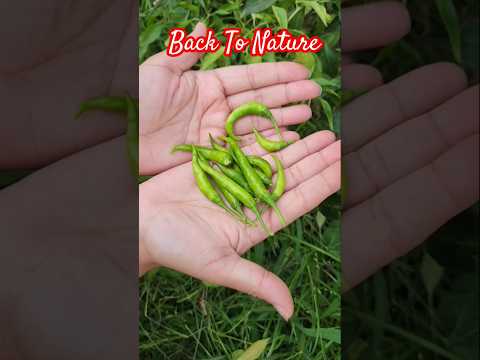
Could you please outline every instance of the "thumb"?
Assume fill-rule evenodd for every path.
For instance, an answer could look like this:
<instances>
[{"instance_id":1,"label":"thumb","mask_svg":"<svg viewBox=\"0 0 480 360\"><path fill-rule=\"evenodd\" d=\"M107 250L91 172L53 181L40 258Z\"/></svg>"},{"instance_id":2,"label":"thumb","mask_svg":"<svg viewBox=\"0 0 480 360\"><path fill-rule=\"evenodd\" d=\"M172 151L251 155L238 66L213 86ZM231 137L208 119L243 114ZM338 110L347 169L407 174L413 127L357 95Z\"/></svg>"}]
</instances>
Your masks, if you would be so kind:
<instances>
[{"instance_id":1,"label":"thumb","mask_svg":"<svg viewBox=\"0 0 480 360\"><path fill-rule=\"evenodd\" d=\"M285 283L278 277L257 264L237 256L231 256L225 259L221 265L222 271L216 271L212 272L213 279L207 279L207 281L211 281L219 285L227 287L252 295L269 303L274 307L286 321L293 315L294 306L292 298L289 290Z\"/></svg>"},{"instance_id":2,"label":"thumb","mask_svg":"<svg viewBox=\"0 0 480 360\"><path fill-rule=\"evenodd\" d=\"M161 53L154 55L145 61L144 64L148 65L165 66L169 68L175 72L183 72L190 69L202 56L202 53L192 52L184 52L181 56L171 57L167 56L166 51L161 52ZM206 36L207 29L204 23L198 22L194 29L189 35L196 38L202 36Z\"/></svg>"}]
</instances>

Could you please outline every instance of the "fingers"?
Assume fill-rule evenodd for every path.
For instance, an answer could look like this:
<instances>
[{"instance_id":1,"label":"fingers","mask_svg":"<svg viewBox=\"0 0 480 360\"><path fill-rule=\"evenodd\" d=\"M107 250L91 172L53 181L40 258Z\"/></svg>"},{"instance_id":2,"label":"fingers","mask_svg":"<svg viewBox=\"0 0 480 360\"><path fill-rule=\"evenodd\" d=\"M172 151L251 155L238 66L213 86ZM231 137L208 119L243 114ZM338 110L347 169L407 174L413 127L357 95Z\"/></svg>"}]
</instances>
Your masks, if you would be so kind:
<instances>
[{"instance_id":1,"label":"fingers","mask_svg":"<svg viewBox=\"0 0 480 360\"><path fill-rule=\"evenodd\" d=\"M475 86L468 89L428 113L419 116L398 126L355 151L344 156L346 178L352 181L354 185L346 188L347 192L345 207L347 208L365 200L402 177L426 165L459 142L479 131L479 107L478 103L479 93L479 87ZM405 139L409 139L409 146L403 146Z\"/></svg>"},{"instance_id":2,"label":"fingers","mask_svg":"<svg viewBox=\"0 0 480 360\"><path fill-rule=\"evenodd\" d=\"M309 75L309 71L302 65L292 62L277 62L273 63L267 63L243 65L233 66L216 69L212 71L218 78L221 82L226 95L231 95L247 91L282 83L286 83L308 79Z\"/></svg>"},{"instance_id":3,"label":"fingers","mask_svg":"<svg viewBox=\"0 0 480 360\"><path fill-rule=\"evenodd\" d=\"M307 105L300 104L302 105L295 105L281 108L271 109L272 114L277 121L278 126L287 126L296 125L304 122L311 118L312 114L311 108ZM235 125L235 134L248 134L252 132L254 127L258 130L263 130L272 128L272 123L267 119L255 116L249 116L239 120Z\"/></svg>"},{"instance_id":4,"label":"fingers","mask_svg":"<svg viewBox=\"0 0 480 360\"><path fill-rule=\"evenodd\" d=\"M319 131L308 136L299 141L296 142L286 148L275 154L283 164L284 168L287 168L306 157L319 151L326 147L335 141L335 135L333 132L325 130L326 131ZM264 156L265 159L270 162L272 168L275 168L275 163L270 154L269 154L257 144L257 146L249 148L250 153L260 156Z\"/></svg>"},{"instance_id":5,"label":"fingers","mask_svg":"<svg viewBox=\"0 0 480 360\"><path fill-rule=\"evenodd\" d=\"M342 127L344 153L354 151L377 136L387 131L400 123L426 112L463 90L467 85L465 74L458 66L446 63L438 63L417 69L352 101L342 109L343 129Z\"/></svg>"},{"instance_id":6,"label":"fingers","mask_svg":"<svg viewBox=\"0 0 480 360\"><path fill-rule=\"evenodd\" d=\"M372 66L360 64L351 64L342 67L342 89L349 90L370 90L379 86L383 84L382 76L378 70Z\"/></svg>"},{"instance_id":7,"label":"fingers","mask_svg":"<svg viewBox=\"0 0 480 360\"><path fill-rule=\"evenodd\" d=\"M410 31L410 18L407 9L401 3L392 1L386 1L366 5L349 7L342 9L342 41L341 43L342 51L347 52L380 47L398 40Z\"/></svg>"},{"instance_id":8,"label":"fingers","mask_svg":"<svg viewBox=\"0 0 480 360\"><path fill-rule=\"evenodd\" d=\"M186 52L179 56L175 57L171 57L167 56L165 51L148 58L141 66L163 66L167 67L173 71L177 73L181 73L189 69L198 62L202 55L201 53L193 52ZM203 23L199 22L195 27L193 31L188 35L195 37L206 36L206 27Z\"/></svg>"},{"instance_id":9,"label":"fingers","mask_svg":"<svg viewBox=\"0 0 480 360\"><path fill-rule=\"evenodd\" d=\"M479 194L479 135L475 134L456 145L437 159L420 169L397 181L370 199L350 209L344 213L342 221L342 257L344 282L346 289L353 287L383 266L417 246L428 236L451 218L477 201Z\"/></svg>"},{"instance_id":10,"label":"fingers","mask_svg":"<svg viewBox=\"0 0 480 360\"><path fill-rule=\"evenodd\" d=\"M280 199L277 204L282 212L288 224L315 208L327 198L331 195L337 192L340 188L340 173L341 175L340 161L336 161L325 169L305 181L301 182L298 186L286 192ZM270 209L265 216L269 225L274 232L280 230L283 226L274 212Z\"/></svg>"},{"instance_id":11,"label":"fingers","mask_svg":"<svg viewBox=\"0 0 480 360\"><path fill-rule=\"evenodd\" d=\"M336 141L323 149L314 153L299 161L285 170L286 184L286 191L290 190L298 186L312 177L323 172L330 166L339 161L341 157L341 141Z\"/></svg>"},{"instance_id":12,"label":"fingers","mask_svg":"<svg viewBox=\"0 0 480 360\"><path fill-rule=\"evenodd\" d=\"M336 192L340 189L340 177L341 173L340 160L337 160L327 167L315 165L319 171L314 175L307 173L304 174L306 180L299 179L299 184L295 187L287 191L280 199L277 204L285 219L288 224L312 210L327 198ZM241 252L245 251L264 239L265 235L264 231L258 227L246 228L246 233L245 238L250 239L250 242L242 244ZM284 227L272 209L269 209L263 216L265 222L274 233Z\"/></svg>"},{"instance_id":13,"label":"fingers","mask_svg":"<svg viewBox=\"0 0 480 360\"><path fill-rule=\"evenodd\" d=\"M238 256L236 254L223 258L209 266L205 272L205 280L219 285L227 287L252 295L273 305L283 318L287 320L292 316L294 307L293 301L288 288L283 281L274 274L254 263Z\"/></svg>"},{"instance_id":14,"label":"fingers","mask_svg":"<svg viewBox=\"0 0 480 360\"><path fill-rule=\"evenodd\" d=\"M256 101L264 104L269 107L279 107L294 102L312 99L321 95L321 87L313 81L309 80L301 80L288 83L273 85L232 95L227 98L228 103L230 108L233 109L249 101Z\"/></svg>"}]
</instances>

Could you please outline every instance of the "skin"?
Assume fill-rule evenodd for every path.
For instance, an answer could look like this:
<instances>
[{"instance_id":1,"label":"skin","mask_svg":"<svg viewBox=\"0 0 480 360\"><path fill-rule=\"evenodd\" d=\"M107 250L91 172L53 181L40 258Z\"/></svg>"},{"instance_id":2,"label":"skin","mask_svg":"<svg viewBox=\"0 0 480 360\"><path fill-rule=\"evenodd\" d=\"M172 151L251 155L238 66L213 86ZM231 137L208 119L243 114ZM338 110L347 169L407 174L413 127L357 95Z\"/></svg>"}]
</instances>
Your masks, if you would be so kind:
<instances>
[{"instance_id":1,"label":"skin","mask_svg":"<svg viewBox=\"0 0 480 360\"><path fill-rule=\"evenodd\" d=\"M233 128L236 122L242 118L253 115L263 117L271 121L274 129L275 129L278 135L280 132L276 121L268 107L263 104L253 101L242 105L234 109L228 117L225 124L225 130L228 136L236 140L240 140L240 137L235 136Z\"/></svg>"},{"instance_id":2,"label":"skin","mask_svg":"<svg viewBox=\"0 0 480 360\"><path fill-rule=\"evenodd\" d=\"M288 142L282 139L277 141L267 139L262 135L254 128L253 130L254 132L257 143L264 149L269 152L276 152L288 146L289 144Z\"/></svg>"},{"instance_id":3,"label":"skin","mask_svg":"<svg viewBox=\"0 0 480 360\"><path fill-rule=\"evenodd\" d=\"M143 104L140 122L153 129L141 138L141 169L146 172L161 173L140 186L140 273L159 266L167 267L213 283L251 294L272 304L284 318L289 318L293 311L293 303L287 287L278 277L259 266L240 257L246 251L265 239L264 232L255 228L246 230L203 198L192 182L190 156L172 157L168 153L173 145L184 142L208 144L208 132L216 136L223 134L224 121L230 109L227 105L221 116L209 111L206 116L206 103L211 108L228 100L233 108L256 97L269 106L282 127L287 123L304 121L297 106L274 108L289 103L283 96L286 87L292 101L300 101L299 97L312 97L312 88L297 77L297 68L283 63L253 65L248 67L256 83L248 83L244 65L214 70L224 86L220 88L208 71L198 74L188 70L199 58L198 53L182 56L172 62L160 53L141 66L140 90L144 95L139 98ZM319 205L330 193L338 191L340 180L340 147L331 133L319 132L291 145L277 154L285 168L287 189L278 204L288 223ZM380 73L373 67L353 63L351 55L357 50L384 46L399 39L408 32L409 24L408 14L401 3L387 2L349 8L342 10L342 80L344 88L369 90L383 85ZM426 232L416 227L402 239L401 251L387 239L373 232L373 222L369 220L368 232L365 237L369 243L355 241L356 237L342 234L342 252L351 247L357 257L351 259L343 252L343 273L351 276L347 279L356 284L378 268L427 238ZM479 198L475 193L465 193L454 186L453 196L469 195L457 206L445 206L445 215L439 216L435 211L436 205L426 201L427 208L420 211L414 206L409 207L411 213L419 218L428 216L429 232L433 232L445 222L445 217L450 219ZM461 77L458 69L453 76L451 68L445 82L435 88L435 96L452 103L452 108L458 108L471 94L471 89L466 90L465 85L451 87L452 82ZM236 123L236 133L243 136L242 141L245 153L265 156L266 152L254 143L253 127L263 131L272 124L253 119ZM342 114L344 131L356 125L358 116L374 116L378 109L370 105L354 108L356 112ZM478 171L469 177L440 174L438 181L445 181L453 186L467 180L463 187L478 184ZM466 160L477 151L465 148L453 153L449 162L467 164L473 171L478 161ZM457 111L446 109L443 116L462 126L466 139L478 134L478 130L463 127L469 121L459 120ZM199 102L191 101L197 97L194 89L203 87L208 84L215 91ZM429 103L434 89L425 84L430 95L417 99L432 111L440 106L439 101ZM414 93L420 77L414 73L412 81L402 86L402 93ZM479 118L475 108L468 101L461 119ZM276 232L281 226L269 209L264 220ZM408 186L413 190L417 187L423 187L422 182L414 179ZM443 69L433 71L437 79L444 78ZM282 134L286 140L297 140L288 132ZM361 219L361 211L349 216L354 219ZM372 165L382 166L378 159L371 158ZM174 104L170 115L165 116L170 109L164 104ZM305 198L306 202L292 201L300 196ZM197 28L194 34L205 35L204 31ZM170 197L172 191L181 195L175 198ZM361 139L354 131L349 137ZM271 84L279 84L278 79L285 84L280 87ZM181 111L188 105L192 111ZM407 175L409 170L402 169L402 174ZM374 100L382 100L376 94ZM156 84L158 91L150 83Z\"/></svg>"},{"instance_id":4,"label":"skin","mask_svg":"<svg viewBox=\"0 0 480 360\"><path fill-rule=\"evenodd\" d=\"M43 262L40 270L16 283L7 280L2 287L7 295L15 294L15 307L5 311L11 324L23 323L22 329L7 327L5 337L14 336L12 349L16 349L19 342L47 358L83 359L89 356L74 339L64 349L48 345L69 340L63 328L31 316L39 311L38 294L45 294L45 304L62 312L62 317L93 336L91 340L100 339L99 349L104 348L106 334L82 315L89 312L101 315L109 329L122 327L123 319L117 311L129 305L124 288L116 286L126 275L120 264L122 248L139 235L139 273L162 266L254 295L272 304L287 319L293 312L293 304L287 287L280 278L239 256L265 239L264 233L255 229L246 230L202 196L193 180L189 155L173 157L168 154L173 145L184 142L199 143L210 130L223 131L223 121L208 123L204 103L193 105L188 99L196 98L194 88L207 83L217 90L206 103L231 101L236 104L259 95L268 104L281 126L304 121L310 116L304 105L282 110L277 107L288 103L282 97L282 87L264 91L273 84L287 84L288 89L299 102L298 88L303 88L302 96L310 97L312 88L293 85L307 78L292 77L291 67L283 72L286 63L277 63L272 71L265 71L266 64L249 67L258 84L244 85L245 72L242 67L230 67L218 73L227 86L224 93L210 75L192 75L188 65L198 61L197 54L180 58L172 65L160 54L150 60L149 68L141 67L143 80L131 82L131 94L140 86L142 107L141 122L156 129L141 137L141 169L157 175L140 186L140 235L136 226L126 229L129 214L137 211L137 195L125 157L125 137L113 138L125 131L118 115L97 112L85 115L90 121L68 122L77 106L77 91L96 97L99 90L112 85L112 93L124 92L126 86L120 75L132 72L125 59L132 58L133 72L137 69L137 53L132 57L129 45L125 54L112 53L112 29L121 24L102 17L92 24L88 12L105 4L92 0L89 5L78 9L80 27L90 24L89 31L78 34L72 41L88 42L93 32L99 46L105 45L105 53L88 74L71 71L72 56L52 49L50 61L60 66L44 66L40 56L28 57L25 52L15 51L0 59L0 65L11 75L12 89L22 85L30 93L51 91L34 114L17 102L18 94L9 90L1 94L8 111L14 109L16 122L0 122L3 146L19 150L0 155L0 165L3 169L44 167L23 181L0 191L0 229L9 229L9 236L2 239L3 266L14 274L26 273L42 254L50 255L52 250L61 254ZM451 196L459 202L446 205L442 214L437 213L438 204L426 200L446 196L430 193L414 196L407 209L413 217L423 218L428 228L413 227L402 239L390 239L373 231L373 226L364 226L366 244L352 234L342 234L342 251L350 247L355 259L343 252L343 271L351 287L409 249L415 247L448 220L478 200L478 193L463 190L478 185L478 159L470 157L478 151L478 129L467 126L478 119L478 86L467 88L465 76L458 67L429 65L430 77L442 81L434 87L424 82L424 94L400 123L388 122L399 115L396 111L378 119L392 129L406 125L426 123L419 112L441 114L448 131L460 130L474 145L448 144L445 153L451 156L442 163L463 164L455 174L440 173L426 184L419 176L407 177L420 165L417 157L405 152L405 163L414 167L398 169L399 186L415 195L414 191L449 183ZM279 153L286 170L287 189L279 204L289 223L320 203L329 195L324 186L337 187L339 149L330 134L320 133L292 145ZM342 47L346 58L355 51L383 46L400 38L408 32L408 17L400 4L389 2L345 9L342 13ZM382 86L381 75L372 67L343 60L342 79L344 88L373 89ZM81 297L70 299L86 311L69 312L58 289L70 286L73 278L77 279L76 288L88 288L111 297L122 306L103 307L102 311ZM57 1L50 14L45 13L35 33L29 27L21 28L2 39L7 42L31 44L38 41L19 41L17 36L39 35L55 43L74 45L65 31L44 31L40 24L57 24L51 20L67 2ZM344 129L352 128L360 116L372 115L371 101L379 105L381 98L377 93L357 100L342 116ZM397 89L396 98L419 91L418 86L425 78L415 71ZM365 211L350 211L358 206L359 193L351 193L343 223L364 218ZM351 132L357 149L386 135L370 127L364 136ZM133 12L131 29L118 29L115 41L130 37L136 40L137 19ZM100 176L95 182L85 181L85 168L102 175L113 157L116 165L111 167L108 176ZM94 262L81 251L72 252L72 245L82 249L101 249L105 252ZM52 214L64 214L65 203L73 203L68 216L51 228ZM254 120L237 123L237 134L250 135ZM99 54L98 48L77 48L81 57L93 58ZM368 193L372 198L390 187L390 194L398 193L390 182ZM119 281L94 282L90 280L113 272ZM265 215L266 222L275 232L281 227L276 218ZM55 75L66 83L55 87L43 86ZM173 104L172 112L179 115L160 117L157 113L166 112L166 103ZM265 156L259 146L247 146L245 152ZM11 2L21 14L31 2ZM112 202L131 209L120 213L112 212ZM110 9L130 11L128 2L120 3ZM89 229L88 243L78 235L79 229ZM392 208L399 201L393 197L383 197ZM393 221L402 219L402 209L393 212ZM188 104L192 111L181 112L178 104ZM279 76L280 82L268 81L267 74ZM306 195L307 204L290 200ZM49 238L50 244L31 240L40 237ZM38 127L39 119L48 119L48 126ZM47 146L38 151L37 136ZM74 264L89 275L79 277ZM380 166L379 160L371 156L368 161ZM385 106L379 106L374 114L386 111ZM57 117L50 114L51 107L58 109ZM176 199L169 197L172 191L181 195ZM150 77L161 91L149 85ZM418 134L418 130L411 129L407 136ZM117 71L111 64L112 59L119 64ZM24 77L37 80L24 84ZM229 113L226 109L220 118L224 120ZM0 16L10 17L10 12L2 12ZM422 143L412 137L412 144ZM60 268L65 276L57 277ZM285 133L293 141L292 133Z\"/></svg>"}]
</instances>

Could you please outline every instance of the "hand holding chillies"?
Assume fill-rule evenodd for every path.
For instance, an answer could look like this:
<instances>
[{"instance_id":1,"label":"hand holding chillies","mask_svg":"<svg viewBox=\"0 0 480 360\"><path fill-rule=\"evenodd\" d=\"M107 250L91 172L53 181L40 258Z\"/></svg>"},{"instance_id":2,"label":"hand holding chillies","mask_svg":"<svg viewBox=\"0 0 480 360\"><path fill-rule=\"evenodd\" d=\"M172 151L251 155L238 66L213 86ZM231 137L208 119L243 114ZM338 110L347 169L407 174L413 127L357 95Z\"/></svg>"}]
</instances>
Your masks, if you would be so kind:
<instances>
[{"instance_id":1,"label":"hand holding chillies","mask_svg":"<svg viewBox=\"0 0 480 360\"><path fill-rule=\"evenodd\" d=\"M219 144L209 133L210 147L187 144L177 145L172 149L172 153L179 151L192 152L192 169L197 185L204 196L210 201L223 209L229 214L244 224L255 225L243 212L242 205L254 212L257 221L268 235L273 234L263 221L257 202L263 202L275 211L282 224L286 226L286 221L275 203L283 194L286 186L285 173L283 166L277 157L272 156L275 162L277 174L275 183L271 191L273 171L269 162L258 156L244 154L237 141L238 137L233 134L233 125L239 119L248 115L255 115L264 117L270 120L277 133L280 134L277 124L270 110L262 104L252 102L243 105L233 111L228 118L225 125L227 137L218 137L229 146L225 147ZM269 152L274 152L282 149L291 144L283 140L275 141L267 139L254 129L256 139L260 146Z\"/></svg>"}]
</instances>

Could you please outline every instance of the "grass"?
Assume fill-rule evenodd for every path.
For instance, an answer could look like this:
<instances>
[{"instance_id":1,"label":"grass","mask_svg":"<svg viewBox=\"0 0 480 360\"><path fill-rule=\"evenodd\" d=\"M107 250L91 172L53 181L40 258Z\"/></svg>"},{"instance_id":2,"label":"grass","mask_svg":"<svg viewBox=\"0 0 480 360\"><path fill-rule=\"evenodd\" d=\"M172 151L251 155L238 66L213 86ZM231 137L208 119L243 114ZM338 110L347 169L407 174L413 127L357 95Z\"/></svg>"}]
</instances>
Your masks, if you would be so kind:
<instances>
[{"instance_id":1,"label":"grass","mask_svg":"<svg viewBox=\"0 0 480 360\"><path fill-rule=\"evenodd\" d=\"M147 274L140 282L140 359L231 359L235 350L244 349L257 340L269 338L269 343L262 359L340 359L340 290L341 286L339 225L340 221L340 196L336 194L314 210L250 251L245 256L279 275L288 285L294 298L296 311L291 321L287 323L268 305L249 296L219 287L210 287L194 279L163 268ZM265 0L261 1L214 1L208 0L187 2L175 0L162 1L160 6L153 0L140 0L140 25L139 56L141 61L150 55L164 49L168 31L172 27L187 27L190 31L199 19L220 33L224 27L241 27L247 35L256 27L271 27L275 30L287 21L290 31L309 34L323 34L327 44L324 51L310 59L300 59L292 55L281 54L264 56L261 61L295 60L313 64L312 78L323 86L323 96L311 102L314 116L310 121L295 129L303 136L324 129L330 129L338 133L340 128L338 110L340 102L339 53L339 23L338 14L340 1L331 1L309 7L307 2ZM206 55L196 69L207 69L215 67L256 62L260 59L243 54L235 54L230 58ZM332 18L321 17L323 5Z\"/></svg>"},{"instance_id":2,"label":"grass","mask_svg":"<svg viewBox=\"0 0 480 360\"><path fill-rule=\"evenodd\" d=\"M431 236L426 242L410 253L385 268L342 298L342 349L344 358L349 360L366 359L475 359L479 358L478 327L479 314L478 309L478 263L479 207L478 203L457 216ZM478 0L452 1L425 0L421 1L405 1L412 17L412 31L406 38L379 51L368 51L358 55L361 61L373 64L381 70L387 82L420 66L439 61L457 62L467 73L471 84L478 83ZM452 15L442 13L444 8L455 8L457 21L444 18ZM352 1L353 4L373 1Z\"/></svg>"}]
</instances>

